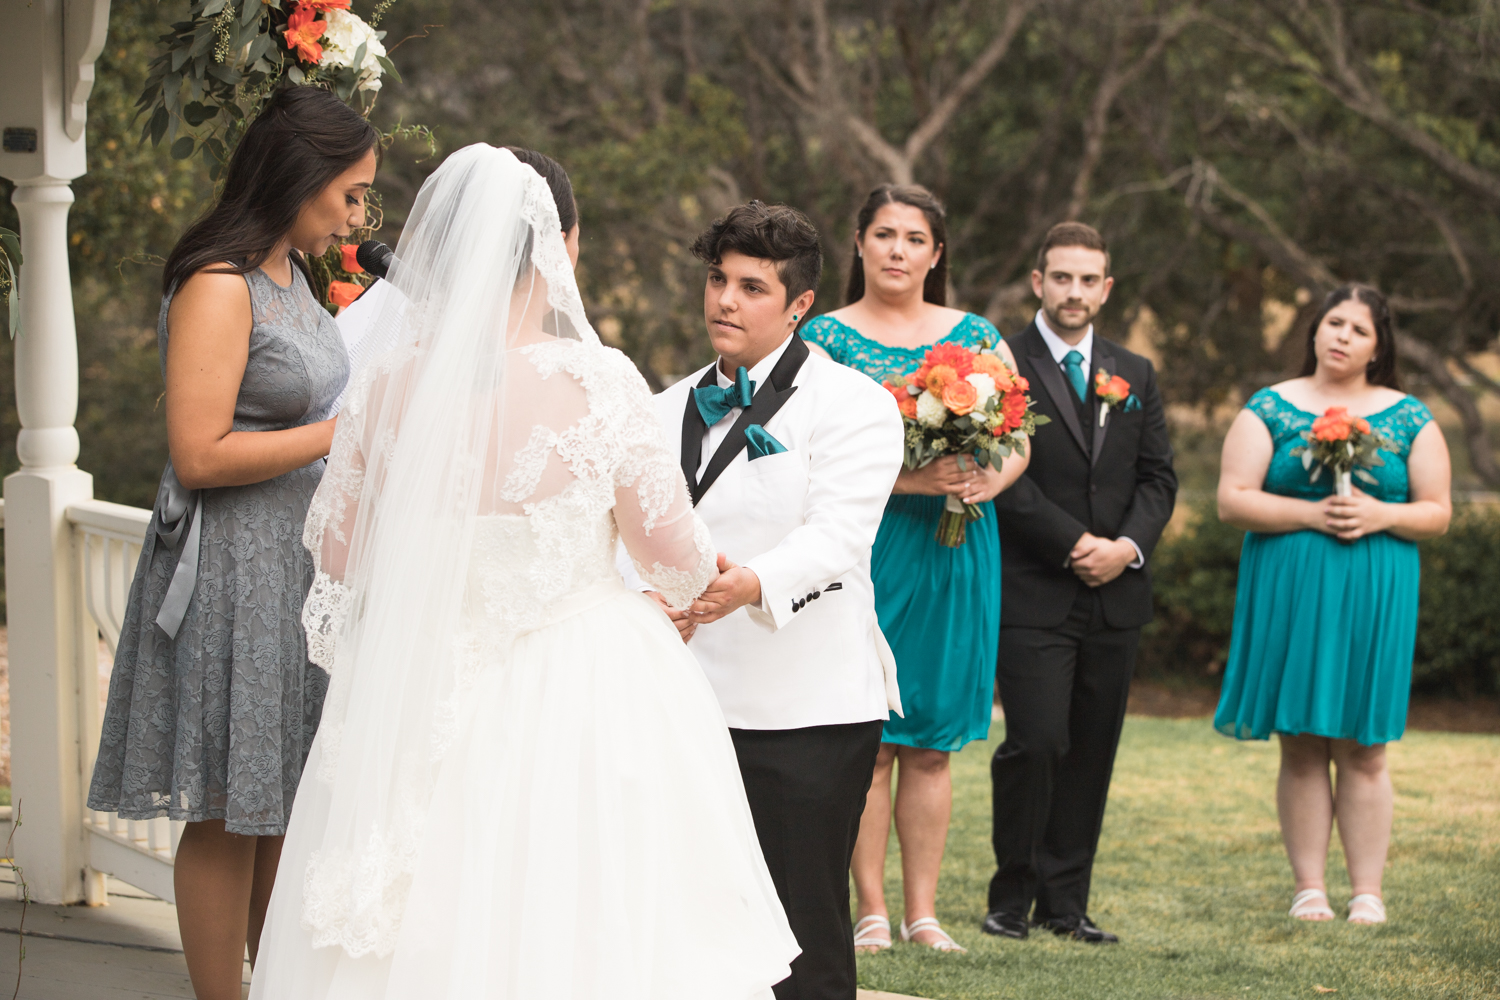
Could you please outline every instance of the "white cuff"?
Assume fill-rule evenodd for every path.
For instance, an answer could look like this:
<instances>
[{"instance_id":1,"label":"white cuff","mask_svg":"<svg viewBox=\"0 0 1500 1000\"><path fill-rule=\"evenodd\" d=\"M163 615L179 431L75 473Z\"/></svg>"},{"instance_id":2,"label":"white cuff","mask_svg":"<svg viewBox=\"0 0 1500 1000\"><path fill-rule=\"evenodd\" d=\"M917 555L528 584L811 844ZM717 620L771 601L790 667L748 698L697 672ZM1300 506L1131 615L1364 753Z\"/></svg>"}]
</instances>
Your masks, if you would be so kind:
<instances>
[{"instance_id":1,"label":"white cuff","mask_svg":"<svg viewBox=\"0 0 1500 1000\"><path fill-rule=\"evenodd\" d=\"M1128 537L1122 537L1120 539L1130 544L1136 554L1135 560L1128 564L1126 568L1133 569L1139 569L1143 567L1145 559L1144 555L1138 544Z\"/></svg>"}]
</instances>

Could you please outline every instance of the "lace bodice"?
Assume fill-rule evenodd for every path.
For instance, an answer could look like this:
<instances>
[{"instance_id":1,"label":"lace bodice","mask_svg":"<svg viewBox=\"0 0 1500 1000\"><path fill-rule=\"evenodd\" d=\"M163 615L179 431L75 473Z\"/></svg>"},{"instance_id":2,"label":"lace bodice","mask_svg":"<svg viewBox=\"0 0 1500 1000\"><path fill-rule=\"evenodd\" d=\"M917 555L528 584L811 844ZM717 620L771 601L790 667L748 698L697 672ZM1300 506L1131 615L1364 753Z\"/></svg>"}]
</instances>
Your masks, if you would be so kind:
<instances>
[{"instance_id":1,"label":"lace bodice","mask_svg":"<svg viewBox=\"0 0 1500 1000\"><path fill-rule=\"evenodd\" d=\"M1256 392L1245 405L1260 418L1273 437L1274 453L1264 483L1266 492L1304 499L1316 500L1330 495L1334 488L1333 477L1325 472L1313 483L1300 455L1292 455L1291 450L1307 443L1302 435L1309 430L1317 415L1294 406L1269 387ZM1367 418L1373 430L1394 443L1396 450L1379 453L1384 465L1365 470L1376 479L1376 483L1358 482L1359 488L1384 502L1408 502L1410 487L1406 460L1415 437L1433 418L1427 407L1415 397L1408 395L1395 404Z\"/></svg>"},{"instance_id":2,"label":"lace bodice","mask_svg":"<svg viewBox=\"0 0 1500 1000\"><path fill-rule=\"evenodd\" d=\"M880 383L902 376L921 366L923 357L931 344L913 348L892 347L864 336L852 327L827 314L809 320L801 332L803 339L821 346L834 361L863 372ZM978 349L980 341L988 339L993 347L1001 338L995 327L981 316L969 313L936 343L957 343L967 348Z\"/></svg>"}]
</instances>

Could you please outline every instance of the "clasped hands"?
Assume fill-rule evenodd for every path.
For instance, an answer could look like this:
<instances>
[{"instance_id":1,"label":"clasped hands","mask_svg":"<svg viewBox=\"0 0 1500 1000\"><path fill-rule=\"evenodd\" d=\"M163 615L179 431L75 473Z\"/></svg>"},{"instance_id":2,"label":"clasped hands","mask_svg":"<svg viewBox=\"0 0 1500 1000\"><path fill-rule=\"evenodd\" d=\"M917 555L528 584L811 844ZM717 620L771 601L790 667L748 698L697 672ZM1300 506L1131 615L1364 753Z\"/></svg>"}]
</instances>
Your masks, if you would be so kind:
<instances>
[{"instance_id":1,"label":"clasped hands","mask_svg":"<svg viewBox=\"0 0 1500 1000\"><path fill-rule=\"evenodd\" d=\"M1099 587L1117 578L1137 557L1136 548L1126 539L1105 539L1085 531L1069 554L1069 568L1089 587Z\"/></svg>"},{"instance_id":2,"label":"clasped hands","mask_svg":"<svg viewBox=\"0 0 1500 1000\"><path fill-rule=\"evenodd\" d=\"M760 580L753 570L733 564L724 553L720 553L717 560L718 576L690 607L683 609L672 608L660 592L651 591L646 594L658 603L677 628L684 643L690 641L699 625L714 622L747 605L756 604L761 600Z\"/></svg>"},{"instance_id":3,"label":"clasped hands","mask_svg":"<svg viewBox=\"0 0 1500 1000\"><path fill-rule=\"evenodd\" d=\"M898 475L895 493L943 496L956 496L965 504L978 504L993 499L1001 490L1001 473L993 465L981 466L970 455L949 456L937 459L918 469L912 470L903 468Z\"/></svg>"},{"instance_id":4,"label":"clasped hands","mask_svg":"<svg viewBox=\"0 0 1500 1000\"><path fill-rule=\"evenodd\" d=\"M1312 527L1327 534L1331 534L1342 541L1351 542L1365 536L1387 530L1393 523L1390 506L1361 491L1356 487L1352 496L1344 497L1333 495L1316 504L1317 510Z\"/></svg>"}]
</instances>

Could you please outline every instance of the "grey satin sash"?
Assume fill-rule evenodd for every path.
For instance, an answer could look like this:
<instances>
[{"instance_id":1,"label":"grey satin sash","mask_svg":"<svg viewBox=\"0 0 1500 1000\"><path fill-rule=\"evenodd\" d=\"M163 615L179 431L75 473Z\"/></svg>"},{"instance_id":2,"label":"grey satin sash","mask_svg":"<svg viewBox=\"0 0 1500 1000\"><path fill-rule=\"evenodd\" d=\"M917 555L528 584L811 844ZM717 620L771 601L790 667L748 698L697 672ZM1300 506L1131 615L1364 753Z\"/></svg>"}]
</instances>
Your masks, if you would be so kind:
<instances>
[{"instance_id":1,"label":"grey satin sash","mask_svg":"<svg viewBox=\"0 0 1500 1000\"><path fill-rule=\"evenodd\" d=\"M173 575L155 623L171 640L176 638L196 585L200 552L200 531L202 516L202 491L189 491L180 482L169 459L159 490L155 508L158 522L157 533L159 542L171 549L176 548L186 529L186 538L181 547Z\"/></svg>"}]
</instances>

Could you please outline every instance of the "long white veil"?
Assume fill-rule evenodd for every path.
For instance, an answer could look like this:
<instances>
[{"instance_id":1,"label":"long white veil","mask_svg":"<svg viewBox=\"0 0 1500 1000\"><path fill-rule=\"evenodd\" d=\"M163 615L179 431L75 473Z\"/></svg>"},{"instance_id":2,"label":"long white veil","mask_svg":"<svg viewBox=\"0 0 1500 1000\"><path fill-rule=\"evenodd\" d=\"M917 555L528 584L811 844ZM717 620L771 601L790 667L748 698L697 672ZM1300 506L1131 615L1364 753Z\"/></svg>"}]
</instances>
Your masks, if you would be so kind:
<instances>
[{"instance_id":1,"label":"long white veil","mask_svg":"<svg viewBox=\"0 0 1500 1000\"><path fill-rule=\"evenodd\" d=\"M461 637L464 594L478 517L517 510L506 498L505 477L519 448L505 427L508 350L556 336L598 344L583 311L550 188L538 174L507 151L478 143L452 154L423 185L401 239L389 279L400 293L375 321L374 335L399 346L372 362L351 386L339 421L327 474L310 507L304 539L317 560L317 580L304 608L310 657L333 675L318 738L318 765L305 779L330 786L327 825L305 873L303 921L317 946L339 945L352 955L388 952L396 936L437 769L454 735L456 712L473 668Z\"/></svg>"}]
</instances>

